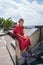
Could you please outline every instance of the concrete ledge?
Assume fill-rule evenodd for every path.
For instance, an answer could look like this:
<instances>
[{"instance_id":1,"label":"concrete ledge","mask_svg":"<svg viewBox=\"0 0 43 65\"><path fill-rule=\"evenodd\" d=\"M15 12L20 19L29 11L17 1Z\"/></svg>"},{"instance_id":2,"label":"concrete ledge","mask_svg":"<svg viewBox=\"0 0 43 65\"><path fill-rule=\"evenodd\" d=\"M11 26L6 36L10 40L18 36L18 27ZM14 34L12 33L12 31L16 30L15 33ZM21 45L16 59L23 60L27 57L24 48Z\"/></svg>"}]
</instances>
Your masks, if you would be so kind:
<instances>
[{"instance_id":1,"label":"concrete ledge","mask_svg":"<svg viewBox=\"0 0 43 65\"><path fill-rule=\"evenodd\" d=\"M16 65L16 53L12 46L6 45L8 46L6 46L10 56L14 65Z\"/></svg>"},{"instance_id":2,"label":"concrete ledge","mask_svg":"<svg viewBox=\"0 0 43 65\"><path fill-rule=\"evenodd\" d=\"M15 49L11 46L11 41L15 39L11 38L9 35L5 35L7 36L4 36L4 38L7 44L6 47L11 58L14 65L16 65L16 53Z\"/></svg>"},{"instance_id":3,"label":"concrete ledge","mask_svg":"<svg viewBox=\"0 0 43 65\"><path fill-rule=\"evenodd\" d=\"M29 36L33 35L38 29L39 28L32 28L28 33Z\"/></svg>"},{"instance_id":4,"label":"concrete ledge","mask_svg":"<svg viewBox=\"0 0 43 65\"><path fill-rule=\"evenodd\" d=\"M12 41L11 42L12 47L16 50L16 45L15 41L16 40Z\"/></svg>"},{"instance_id":5,"label":"concrete ledge","mask_svg":"<svg viewBox=\"0 0 43 65\"><path fill-rule=\"evenodd\" d=\"M18 46L20 45L17 44L18 42L16 38L15 40L11 42L12 47L15 49L16 53L17 59L16 59L19 65L22 65L25 61L25 59L21 56L21 52Z\"/></svg>"},{"instance_id":6,"label":"concrete ledge","mask_svg":"<svg viewBox=\"0 0 43 65\"><path fill-rule=\"evenodd\" d=\"M30 48L32 48L39 42L40 36L40 29L36 29L38 30L34 31L34 34L33 32L31 36L30 34L30 38L31 44Z\"/></svg>"}]
</instances>

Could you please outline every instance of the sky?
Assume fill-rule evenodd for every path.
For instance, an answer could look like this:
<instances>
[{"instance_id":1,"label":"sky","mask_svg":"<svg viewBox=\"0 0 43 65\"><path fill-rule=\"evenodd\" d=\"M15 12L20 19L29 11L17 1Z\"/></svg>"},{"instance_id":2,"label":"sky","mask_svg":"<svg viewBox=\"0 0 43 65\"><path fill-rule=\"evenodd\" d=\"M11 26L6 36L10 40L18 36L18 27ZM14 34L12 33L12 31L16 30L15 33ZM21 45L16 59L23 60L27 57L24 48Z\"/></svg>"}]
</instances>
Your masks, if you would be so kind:
<instances>
[{"instance_id":1,"label":"sky","mask_svg":"<svg viewBox=\"0 0 43 65\"><path fill-rule=\"evenodd\" d=\"M13 21L18 22L19 19L22 18L24 19L24 25L43 25L43 0L0 0L0 17L8 18L11 17Z\"/></svg>"}]
</instances>

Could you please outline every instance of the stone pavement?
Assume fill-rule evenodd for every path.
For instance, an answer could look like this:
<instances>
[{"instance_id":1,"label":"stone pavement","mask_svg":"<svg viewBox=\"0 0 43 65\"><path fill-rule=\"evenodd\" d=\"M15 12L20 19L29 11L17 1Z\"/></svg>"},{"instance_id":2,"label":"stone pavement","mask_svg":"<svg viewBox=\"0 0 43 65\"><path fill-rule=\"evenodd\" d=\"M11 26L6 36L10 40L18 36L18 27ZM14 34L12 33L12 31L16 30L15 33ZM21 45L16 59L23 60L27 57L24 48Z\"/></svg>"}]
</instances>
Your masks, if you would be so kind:
<instances>
[{"instance_id":1,"label":"stone pavement","mask_svg":"<svg viewBox=\"0 0 43 65\"><path fill-rule=\"evenodd\" d=\"M4 38L4 39L7 43L7 47L9 52L14 65L16 65L16 53L15 49L11 46L12 41L14 41L14 39L8 35L2 37ZM6 43L5 42L5 44L6 44Z\"/></svg>"},{"instance_id":2,"label":"stone pavement","mask_svg":"<svg viewBox=\"0 0 43 65\"><path fill-rule=\"evenodd\" d=\"M6 47L6 42L2 39L4 38L0 37L0 65L13 65L12 61L9 55L8 51Z\"/></svg>"}]
</instances>

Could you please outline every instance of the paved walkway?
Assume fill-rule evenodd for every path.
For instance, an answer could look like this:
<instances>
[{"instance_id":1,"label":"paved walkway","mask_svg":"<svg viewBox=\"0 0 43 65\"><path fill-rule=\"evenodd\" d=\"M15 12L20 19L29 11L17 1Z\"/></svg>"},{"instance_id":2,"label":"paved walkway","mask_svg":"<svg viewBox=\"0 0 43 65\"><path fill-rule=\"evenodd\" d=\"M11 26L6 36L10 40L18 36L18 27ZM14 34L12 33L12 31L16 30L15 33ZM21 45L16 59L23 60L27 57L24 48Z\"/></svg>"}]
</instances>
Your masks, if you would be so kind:
<instances>
[{"instance_id":1,"label":"paved walkway","mask_svg":"<svg viewBox=\"0 0 43 65\"><path fill-rule=\"evenodd\" d=\"M15 40L14 39L8 35L4 36L3 37L5 41L6 39L8 49L9 49L10 54L13 60L13 63L16 65L16 53L15 49L11 46L11 42ZM6 43L5 42L5 44L6 44Z\"/></svg>"},{"instance_id":2,"label":"paved walkway","mask_svg":"<svg viewBox=\"0 0 43 65\"><path fill-rule=\"evenodd\" d=\"M8 51L6 47L6 43L4 39L3 41L3 37L0 37L0 65L13 65L12 61L9 55Z\"/></svg>"}]
</instances>

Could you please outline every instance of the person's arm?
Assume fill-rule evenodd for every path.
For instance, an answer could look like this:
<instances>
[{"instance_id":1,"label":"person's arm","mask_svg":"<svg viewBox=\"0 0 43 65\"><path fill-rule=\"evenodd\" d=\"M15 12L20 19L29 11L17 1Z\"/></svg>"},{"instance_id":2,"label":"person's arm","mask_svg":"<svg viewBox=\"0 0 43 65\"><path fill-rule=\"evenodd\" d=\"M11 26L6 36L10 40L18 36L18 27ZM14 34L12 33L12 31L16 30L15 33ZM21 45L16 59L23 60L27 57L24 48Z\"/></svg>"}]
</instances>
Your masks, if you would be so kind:
<instances>
[{"instance_id":1,"label":"person's arm","mask_svg":"<svg viewBox=\"0 0 43 65\"><path fill-rule=\"evenodd\" d=\"M13 34L16 36L18 36L24 39L25 39L25 37L19 34L18 29L18 27L16 26L13 31Z\"/></svg>"},{"instance_id":2,"label":"person's arm","mask_svg":"<svg viewBox=\"0 0 43 65\"><path fill-rule=\"evenodd\" d=\"M17 34L18 36L24 39L25 39L25 37L19 34Z\"/></svg>"}]
</instances>

